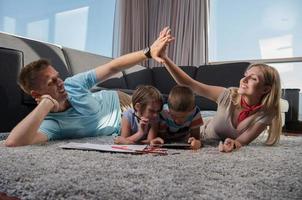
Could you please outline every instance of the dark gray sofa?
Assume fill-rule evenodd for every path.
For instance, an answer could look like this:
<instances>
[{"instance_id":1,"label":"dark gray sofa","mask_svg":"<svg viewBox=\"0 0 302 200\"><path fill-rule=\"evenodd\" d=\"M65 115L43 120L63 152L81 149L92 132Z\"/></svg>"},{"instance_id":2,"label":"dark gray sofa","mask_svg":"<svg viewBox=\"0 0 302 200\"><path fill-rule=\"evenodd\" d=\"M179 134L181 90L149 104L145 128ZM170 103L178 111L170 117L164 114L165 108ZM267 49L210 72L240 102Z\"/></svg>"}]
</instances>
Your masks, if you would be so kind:
<instances>
[{"instance_id":1,"label":"dark gray sofa","mask_svg":"<svg viewBox=\"0 0 302 200\"><path fill-rule=\"evenodd\" d=\"M0 84L0 132L8 132L35 107L36 104L32 98L22 92L16 82L19 71L25 65L40 58L46 58L50 60L63 79L75 74L79 73L103 64L112 60L111 58L80 51L51 44L32 40L4 33L0 33L0 77L1 75ZM172 87L176 84L164 67L159 67L150 69L138 65L117 74L110 79L100 83L92 90L97 90L101 88L121 89L130 92L139 85L144 84L155 85L166 97ZM210 84L228 87L233 86L238 86L240 79L249 63L244 62L232 63L216 65L186 66L180 66L184 71L196 80ZM202 110L216 110L216 104L208 100L201 97L196 97L197 103Z\"/></svg>"}]
</instances>

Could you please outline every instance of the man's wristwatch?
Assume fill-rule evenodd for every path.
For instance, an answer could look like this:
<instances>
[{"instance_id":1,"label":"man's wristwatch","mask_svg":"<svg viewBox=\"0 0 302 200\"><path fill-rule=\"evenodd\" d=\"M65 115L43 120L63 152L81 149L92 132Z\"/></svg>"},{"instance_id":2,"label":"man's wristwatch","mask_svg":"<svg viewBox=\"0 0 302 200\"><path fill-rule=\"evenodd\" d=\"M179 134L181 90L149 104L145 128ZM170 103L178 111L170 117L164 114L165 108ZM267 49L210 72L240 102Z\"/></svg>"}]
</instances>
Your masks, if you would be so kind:
<instances>
[{"instance_id":1,"label":"man's wristwatch","mask_svg":"<svg viewBox=\"0 0 302 200\"><path fill-rule=\"evenodd\" d=\"M152 58L151 54L151 50L150 47L146 47L143 51L144 55L148 58Z\"/></svg>"}]
</instances>

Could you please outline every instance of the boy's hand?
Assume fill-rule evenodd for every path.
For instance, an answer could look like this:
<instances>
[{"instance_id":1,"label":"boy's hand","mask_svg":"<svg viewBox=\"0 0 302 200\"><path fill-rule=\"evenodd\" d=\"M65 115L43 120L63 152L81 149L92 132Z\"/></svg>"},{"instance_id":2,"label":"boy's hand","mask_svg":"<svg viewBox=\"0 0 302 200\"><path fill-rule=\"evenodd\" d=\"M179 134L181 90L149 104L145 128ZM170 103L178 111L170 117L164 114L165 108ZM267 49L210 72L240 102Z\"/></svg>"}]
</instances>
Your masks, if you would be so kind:
<instances>
[{"instance_id":1,"label":"boy's hand","mask_svg":"<svg viewBox=\"0 0 302 200\"><path fill-rule=\"evenodd\" d=\"M202 148L201 147L201 141L194 138L195 137L191 137L188 139L188 143L190 143L192 149L195 150Z\"/></svg>"},{"instance_id":2,"label":"boy's hand","mask_svg":"<svg viewBox=\"0 0 302 200\"><path fill-rule=\"evenodd\" d=\"M152 139L150 143L151 145L164 144L164 140L162 138L158 137L153 139Z\"/></svg>"},{"instance_id":3,"label":"boy's hand","mask_svg":"<svg viewBox=\"0 0 302 200\"><path fill-rule=\"evenodd\" d=\"M221 142L220 141L218 148L220 152L227 152L225 153L231 152L236 149L242 148L241 147L242 145L237 140L233 140L233 139L228 138L223 142L225 143Z\"/></svg>"}]
</instances>

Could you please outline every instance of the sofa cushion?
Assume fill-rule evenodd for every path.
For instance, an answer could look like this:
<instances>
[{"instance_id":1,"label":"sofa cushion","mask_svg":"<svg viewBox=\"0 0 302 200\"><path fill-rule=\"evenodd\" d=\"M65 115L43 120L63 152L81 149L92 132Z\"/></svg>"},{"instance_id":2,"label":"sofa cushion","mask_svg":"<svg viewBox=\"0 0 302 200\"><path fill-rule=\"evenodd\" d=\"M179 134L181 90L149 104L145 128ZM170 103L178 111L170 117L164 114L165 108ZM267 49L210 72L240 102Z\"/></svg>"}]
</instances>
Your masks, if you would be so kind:
<instances>
[{"instance_id":1,"label":"sofa cushion","mask_svg":"<svg viewBox=\"0 0 302 200\"><path fill-rule=\"evenodd\" d=\"M115 74L108 79L104 81L102 81L95 86L97 87L107 88L114 89L127 89L127 85L125 81L125 79L122 72L118 72L120 73Z\"/></svg>"},{"instance_id":2,"label":"sofa cushion","mask_svg":"<svg viewBox=\"0 0 302 200\"><path fill-rule=\"evenodd\" d=\"M111 58L95 54L69 48L63 47L62 49L67 62L69 67L72 74L79 74L77 73L88 71L88 70L96 68L96 67L104 64L109 62L113 59Z\"/></svg>"},{"instance_id":3,"label":"sofa cushion","mask_svg":"<svg viewBox=\"0 0 302 200\"><path fill-rule=\"evenodd\" d=\"M51 61L53 67L59 72L62 79L64 79L71 75L69 69L65 60L64 54L59 46L28 39L26 38L11 35L3 33L0 33L0 46L5 48L14 49L22 52L24 57L23 56L23 61L22 66L30 63L41 58L45 58ZM35 101L29 95L22 93L22 103L30 105L36 105Z\"/></svg>"},{"instance_id":4,"label":"sofa cushion","mask_svg":"<svg viewBox=\"0 0 302 200\"><path fill-rule=\"evenodd\" d=\"M238 87L239 85L240 80L243 76L244 73L246 69L249 65L251 63L245 62L240 62L236 63L232 63L220 64L201 66L198 69L195 78L196 80L206 84L227 87ZM200 107L201 110L216 110L218 105L214 102L202 97L197 97L197 103Z\"/></svg>"},{"instance_id":5,"label":"sofa cushion","mask_svg":"<svg viewBox=\"0 0 302 200\"><path fill-rule=\"evenodd\" d=\"M0 47L0 77L1 75L0 82L0 122L1 120L0 132L8 132L32 110L34 106L27 106L21 103L22 101L22 95L21 90L16 81L21 68L23 65L23 54L21 51L10 49Z\"/></svg>"},{"instance_id":6,"label":"sofa cushion","mask_svg":"<svg viewBox=\"0 0 302 200\"><path fill-rule=\"evenodd\" d=\"M139 65L136 65L124 71L124 75L128 89L136 89L137 86L142 85L153 85L152 72L150 69Z\"/></svg>"},{"instance_id":7,"label":"sofa cushion","mask_svg":"<svg viewBox=\"0 0 302 200\"><path fill-rule=\"evenodd\" d=\"M20 37L2 33L0 33L0 46L2 47L19 50L19 51L23 52L24 58L24 65L26 65L32 62L41 58L45 58L51 61L52 64L55 69L59 72L62 79L64 79L69 76L71 75L67 66L64 55L62 51L60 46L53 45L48 43L45 43Z\"/></svg>"},{"instance_id":8,"label":"sofa cushion","mask_svg":"<svg viewBox=\"0 0 302 200\"><path fill-rule=\"evenodd\" d=\"M164 94L169 94L170 90L177 84L172 77L165 67L155 67L153 68L152 69L152 73L154 85L157 88ZM181 69L187 73L190 77L194 78L194 77L196 73L197 67L191 66L180 66Z\"/></svg>"}]
</instances>

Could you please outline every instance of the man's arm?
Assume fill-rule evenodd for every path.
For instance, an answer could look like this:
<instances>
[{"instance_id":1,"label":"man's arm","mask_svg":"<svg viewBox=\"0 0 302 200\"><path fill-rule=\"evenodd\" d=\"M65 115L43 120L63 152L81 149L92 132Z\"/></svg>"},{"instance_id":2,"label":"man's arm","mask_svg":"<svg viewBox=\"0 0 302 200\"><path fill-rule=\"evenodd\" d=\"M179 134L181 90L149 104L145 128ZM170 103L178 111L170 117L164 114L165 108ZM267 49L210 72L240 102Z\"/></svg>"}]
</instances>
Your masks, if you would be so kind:
<instances>
[{"instance_id":1,"label":"man's arm","mask_svg":"<svg viewBox=\"0 0 302 200\"><path fill-rule=\"evenodd\" d=\"M136 65L136 64L145 60L146 58L142 50L140 51L139 51L127 54L122 56L115 59L110 62L96 68L96 75L97 81L103 81L107 79L113 75L132 66Z\"/></svg>"},{"instance_id":2,"label":"man's arm","mask_svg":"<svg viewBox=\"0 0 302 200\"><path fill-rule=\"evenodd\" d=\"M135 52L124 55L115 59L110 62L96 68L96 75L97 81L103 81L107 79L114 74L121 71L131 67L143 61L147 58L142 50L139 51ZM173 40L173 39L169 32L169 28L167 27L161 31L160 35L152 45L151 44L150 51L151 57L159 62L163 61L161 57L160 56L166 45Z\"/></svg>"},{"instance_id":3,"label":"man's arm","mask_svg":"<svg viewBox=\"0 0 302 200\"><path fill-rule=\"evenodd\" d=\"M45 142L47 141L47 136L37 131L46 116L55 105L54 104L49 98L43 98L34 110L21 121L11 132L5 142L5 146L11 147L28 145L33 144Z\"/></svg>"}]
</instances>

